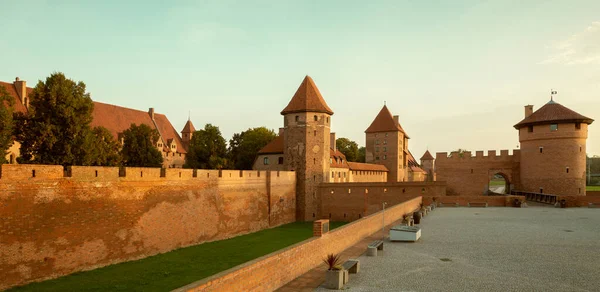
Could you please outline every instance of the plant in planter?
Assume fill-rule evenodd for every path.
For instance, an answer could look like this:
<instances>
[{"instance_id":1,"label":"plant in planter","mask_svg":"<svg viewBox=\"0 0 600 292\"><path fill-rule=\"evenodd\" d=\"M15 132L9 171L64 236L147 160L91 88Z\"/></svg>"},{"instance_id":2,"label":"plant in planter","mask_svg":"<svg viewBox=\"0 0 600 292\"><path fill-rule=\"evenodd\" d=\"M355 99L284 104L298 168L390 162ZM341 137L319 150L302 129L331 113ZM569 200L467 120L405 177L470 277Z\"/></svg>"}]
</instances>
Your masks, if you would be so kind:
<instances>
[{"instance_id":1,"label":"plant in planter","mask_svg":"<svg viewBox=\"0 0 600 292\"><path fill-rule=\"evenodd\" d=\"M408 226L412 226L411 222L411 218L412 219L410 214L404 214L403 217L403 222Z\"/></svg>"},{"instance_id":2,"label":"plant in planter","mask_svg":"<svg viewBox=\"0 0 600 292\"><path fill-rule=\"evenodd\" d=\"M326 272L326 276L325 287L329 289L340 289L343 287L344 277L344 273L343 269L341 265L341 259L340 255L332 254L328 254L326 258L322 260L326 265L328 269Z\"/></svg>"}]
</instances>

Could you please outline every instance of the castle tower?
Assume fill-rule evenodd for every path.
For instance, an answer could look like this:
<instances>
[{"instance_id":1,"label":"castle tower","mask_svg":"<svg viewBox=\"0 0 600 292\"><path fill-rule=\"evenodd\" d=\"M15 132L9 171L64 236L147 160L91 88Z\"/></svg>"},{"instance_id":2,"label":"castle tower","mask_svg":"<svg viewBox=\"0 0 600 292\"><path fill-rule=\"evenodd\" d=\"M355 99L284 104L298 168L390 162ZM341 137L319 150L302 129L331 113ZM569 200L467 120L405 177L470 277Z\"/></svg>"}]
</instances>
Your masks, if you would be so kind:
<instances>
[{"instance_id":1,"label":"castle tower","mask_svg":"<svg viewBox=\"0 0 600 292\"><path fill-rule=\"evenodd\" d=\"M522 191L545 193L559 195L585 195L586 155L586 143L588 132L588 126L593 120L577 113L551 100L537 111L533 112L533 105L525 106L525 118L514 126L519 132L519 139L521 147L520 166L521 187Z\"/></svg>"},{"instance_id":2,"label":"castle tower","mask_svg":"<svg viewBox=\"0 0 600 292\"><path fill-rule=\"evenodd\" d=\"M191 141L192 136L193 134L196 130L192 123L190 119L188 117L188 120L185 125L182 131L181 132L182 136L182 140L184 148L187 149Z\"/></svg>"},{"instance_id":3,"label":"castle tower","mask_svg":"<svg viewBox=\"0 0 600 292\"><path fill-rule=\"evenodd\" d=\"M297 220L304 221L320 219L318 184L329 181L330 159L330 119L333 112L326 103L311 77L306 76L289 103L281 113L284 117L284 162L286 169L296 171L297 181L296 216Z\"/></svg>"},{"instance_id":4,"label":"castle tower","mask_svg":"<svg viewBox=\"0 0 600 292\"><path fill-rule=\"evenodd\" d=\"M435 159L434 158L428 150L426 150L426 151L420 159L422 169L427 172L427 181L435 181L435 174L434 163Z\"/></svg>"},{"instance_id":5,"label":"castle tower","mask_svg":"<svg viewBox=\"0 0 600 292\"><path fill-rule=\"evenodd\" d=\"M385 165L389 171L387 177L389 182L399 182L408 180L408 173L407 169L408 163L408 137L400 125L398 116L393 116L385 105L384 106L366 131L366 162Z\"/></svg>"}]
</instances>

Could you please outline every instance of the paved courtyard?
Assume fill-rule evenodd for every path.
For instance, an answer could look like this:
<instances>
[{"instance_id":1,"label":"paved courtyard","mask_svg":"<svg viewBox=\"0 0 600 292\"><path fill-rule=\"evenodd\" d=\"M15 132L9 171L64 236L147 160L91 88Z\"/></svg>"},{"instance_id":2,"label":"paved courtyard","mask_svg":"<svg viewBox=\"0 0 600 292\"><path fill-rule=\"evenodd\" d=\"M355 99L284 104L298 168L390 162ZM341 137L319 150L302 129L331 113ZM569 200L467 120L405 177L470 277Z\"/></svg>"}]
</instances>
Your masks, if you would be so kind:
<instances>
[{"instance_id":1,"label":"paved courtyard","mask_svg":"<svg viewBox=\"0 0 600 292\"><path fill-rule=\"evenodd\" d=\"M351 291L600 291L600 209L577 208L561 209L542 207L524 208L437 208L421 221L422 235L417 243L392 242L386 241L384 250L376 257L360 256L360 273L350 275L350 281L344 288ZM332 291L320 287L315 291Z\"/></svg>"}]
</instances>

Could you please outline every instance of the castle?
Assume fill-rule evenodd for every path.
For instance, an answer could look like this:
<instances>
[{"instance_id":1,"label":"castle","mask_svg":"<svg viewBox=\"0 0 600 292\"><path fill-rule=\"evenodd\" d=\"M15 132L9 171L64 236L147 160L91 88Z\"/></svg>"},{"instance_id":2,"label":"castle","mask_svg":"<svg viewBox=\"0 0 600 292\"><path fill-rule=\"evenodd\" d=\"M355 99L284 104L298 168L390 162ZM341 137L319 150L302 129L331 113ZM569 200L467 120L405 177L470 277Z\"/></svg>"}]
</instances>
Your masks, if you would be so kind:
<instances>
[{"instance_id":1,"label":"castle","mask_svg":"<svg viewBox=\"0 0 600 292\"><path fill-rule=\"evenodd\" d=\"M144 124L158 131L160 137L155 146L161 153L163 157L163 167L168 168L181 168L185 161L185 157L190 140L195 129L192 123L188 120L181 132L182 136L181 138L166 116L155 112L154 108L150 108L147 112L99 102L93 100L94 106L92 114L93 119L90 125L92 127L101 126L109 130L115 139L122 144L122 133L126 130L133 124L139 125ZM17 77L13 83L3 82L0 81L0 86L4 87L8 93L14 100L14 108L15 112L28 113L29 109L29 96L34 89L26 86L26 81L21 80ZM16 158L20 156L20 143L15 141L8 151L5 159L11 164L16 164Z\"/></svg>"}]
</instances>

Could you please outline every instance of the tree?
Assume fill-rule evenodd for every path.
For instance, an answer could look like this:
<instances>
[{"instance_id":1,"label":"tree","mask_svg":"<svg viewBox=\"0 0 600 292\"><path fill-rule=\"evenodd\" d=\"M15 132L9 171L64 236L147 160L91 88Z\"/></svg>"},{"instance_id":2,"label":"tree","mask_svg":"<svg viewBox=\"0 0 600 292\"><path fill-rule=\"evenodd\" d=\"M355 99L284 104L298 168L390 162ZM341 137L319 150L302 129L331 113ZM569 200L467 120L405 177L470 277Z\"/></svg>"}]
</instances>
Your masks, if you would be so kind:
<instances>
[{"instance_id":1,"label":"tree","mask_svg":"<svg viewBox=\"0 0 600 292\"><path fill-rule=\"evenodd\" d=\"M0 159L0 164L6 163L6 157L8 148L13 144L13 128L14 124L13 119L13 113L14 99L9 95L4 86L0 86L0 150L1 154Z\"/></svg>"},{"instance_id":2,"label":"tree","mask_svg":"<svg viewBox=\"0 0 600 292\"><path fill-rule=\"evenodd\" d=\"M192 136L186 157L186 161L183 167L198 169L222 169L227 167L228 161L226 158L227 152L225 139L222 136L218 127L207 123L203 129L195 132Z\"/></svg>"},{"instance_id":3,"label":"tree","mask_svg":"<svg viewBox=\"0 0 600 292\"><path fill-rule=\"evenodd\" d=\"M156 147L157 143L160 138L158 131L144 124L137 125L135 124L131 124L130 128L123 132L123 146L121 153L124 165L128 166L145 167L162 167L163 158L161 152Z\"/></svg>"},{"instance_id":4,"label":"tree","mask_svg":"<svg viewBox=\"0 0 600 292\"><path fill-rule=\"evenodd\" d=\"M366 161L366 147L360 147L358 151L359 152L357 162L360 162L365 163Z\"/></svg>"},{"instance_id":5,"label":"tree","mask_svg":"<svg viewBox=\"0 0 600 292\"><path fill-rule=\"evenodd\" d=\"M347 138L338 138L336 141L336 146L339 151L343 153L346 157L347 161L353 162L357 162L359 157L359 150L358 145L356 142L352 141Z\"/></svg>"},{"instance_id":6,"label":"tree","mask_svg":"<svg viewBox=\"0 0 600 292\"><path fill-rule=\"evenodd\" d=\"M255 160L260 150L261 149L276 138L275 132L264 127L255 128L249 129L238 134L239 133L234 134L229 143L229 155L231 164L235 169L246 170L252 169Z\"/></svg>"},{"instance_id":7,"label":"tree","mask_svg":"<svg viewBox=\"0 0 600 292\"><path fill-rule=\"evenodd\" d=\"M463 157L465 152L466 152L470 151L465 149L460 148L455 151L454 151L449 154L448 153L448 157L453 157L452 155L455 153L459 154L458 155L458 157Z\"/></svg>"},{"instance_id":8,"label":"tree","mask_svg":"<svg viewBox=\"0 0 600 292\"><path fill-rule=\"evenodd\" d=\"M121 161L121 156L119 152L120 145L114 138L108 129L101 127L96 127L92 129L90 137L91 141L90 142L92 148L90 149L91 153L90 158L89 165L106 166L118 166Z\"/></svg>"},{"instance_id":9,"label":"tree","mask_svg":"<svg viewBox=\"0 0 600 292\"><path fill-rule=\"evenodd\" d=\"M92 120L93 103L84 83L67 79L63 73L53 73L44 81L39 81L30 95L30 109L28 115L18 114L17 119L21 121L16 129L16 136L21 145L21 154L20 163L52 164L69 165L85 165L91 160L89 156L90 142L89 136L91 130L89 125Z\"/></svg>"}]
</instances>

